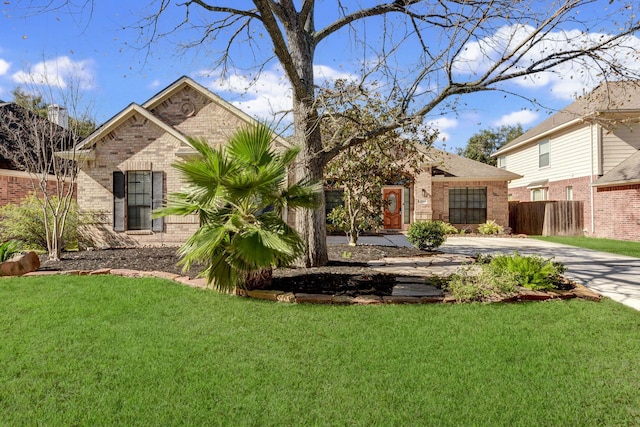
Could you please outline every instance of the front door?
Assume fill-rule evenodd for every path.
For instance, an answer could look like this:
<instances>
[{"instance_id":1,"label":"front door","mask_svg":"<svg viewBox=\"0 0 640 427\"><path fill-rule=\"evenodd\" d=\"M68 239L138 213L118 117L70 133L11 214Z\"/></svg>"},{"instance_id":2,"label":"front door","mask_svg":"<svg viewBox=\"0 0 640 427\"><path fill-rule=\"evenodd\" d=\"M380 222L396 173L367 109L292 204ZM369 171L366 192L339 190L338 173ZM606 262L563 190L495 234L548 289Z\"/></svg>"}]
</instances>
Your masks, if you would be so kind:
<instances>
[{"instance_id":1,"label":"front door","mask_svg":"<svg viewBox=\"0 0 640 427\"><path fill-rule=\"evenodd\" d=\"M383 191L383 199L385 203L383 215L384 223L384 229L402 229L402 224L401 199L402 189L398 188L395 189L391 188L385 188Z\"/></svg>"}]
</instances>

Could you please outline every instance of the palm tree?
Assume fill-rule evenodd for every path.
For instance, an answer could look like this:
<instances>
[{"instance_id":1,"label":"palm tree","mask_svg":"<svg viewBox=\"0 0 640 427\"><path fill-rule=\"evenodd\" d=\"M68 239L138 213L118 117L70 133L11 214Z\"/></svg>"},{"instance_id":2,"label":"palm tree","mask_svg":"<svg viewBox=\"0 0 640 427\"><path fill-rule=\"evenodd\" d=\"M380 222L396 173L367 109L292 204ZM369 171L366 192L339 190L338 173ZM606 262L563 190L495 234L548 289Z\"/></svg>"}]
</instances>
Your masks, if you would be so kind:
<instances>
[{"instance_id":1,"label":"palm tree","mask_svg":"<svg viewBox=\"0 0 640 427\"><path fill-rule=\"evenodd\" d=\"M277 152L271 146L273 133L265 124L257 124L240 129L232 136L224 148L213 148L201 139L188 139L198 154L184 161L177 162L173 165L182 172L187 184L184 191L170 195L168 205L156 211L155 216L198 214L201 227L179 248L180 262L186 271L194 264L204 264L204 270L200 273L214 289L223 292L233 292L235 288L252 289L265 286L270 282L272 268L288 264L302 254L305 248L301 237L282 219L285 208L312 208L317 206L321 187L316 183L302 182L287 187L288 169L300 150L296 147Z\"/></svg>"}]
</instances>

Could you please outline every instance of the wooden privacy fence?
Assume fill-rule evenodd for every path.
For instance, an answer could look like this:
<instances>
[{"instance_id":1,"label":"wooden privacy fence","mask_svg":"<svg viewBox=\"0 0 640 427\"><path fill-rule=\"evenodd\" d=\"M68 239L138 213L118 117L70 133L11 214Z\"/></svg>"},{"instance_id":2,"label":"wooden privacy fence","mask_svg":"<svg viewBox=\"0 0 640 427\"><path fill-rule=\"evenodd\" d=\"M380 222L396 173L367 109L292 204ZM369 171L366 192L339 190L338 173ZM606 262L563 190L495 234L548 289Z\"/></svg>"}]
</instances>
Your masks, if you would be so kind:
<instances>
[{"instance_id":1,"label":"wooden privacy fence","mask_svg":"<svg viewBox=\"0 0 640 427\"><path fill-rule=\"evenodd\" d=\"M521 234L551 236L579 236L583 234L584 225L583 214L583 201L538 201L536 202L509 202L509 224L515 234Z\"/></svg>"}]
</instances>

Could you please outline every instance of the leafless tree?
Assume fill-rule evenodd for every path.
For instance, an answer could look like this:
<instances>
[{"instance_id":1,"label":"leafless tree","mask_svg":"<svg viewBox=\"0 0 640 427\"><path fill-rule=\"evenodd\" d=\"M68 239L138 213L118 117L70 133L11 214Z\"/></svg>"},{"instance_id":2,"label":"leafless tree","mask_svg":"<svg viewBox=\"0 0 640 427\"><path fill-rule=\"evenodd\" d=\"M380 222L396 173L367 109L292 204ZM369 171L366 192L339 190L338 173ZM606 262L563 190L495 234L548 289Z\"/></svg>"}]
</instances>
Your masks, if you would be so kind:
<instances>
[{"instance_id":1,"label":"leafless tree","mask_svg":"<svg viewBox=\"0 0 640 427\"><path fill-rule=\"evenodd\" d=\"M273 60L281 66L291 85L294 139L302 148L296 175L322 180L325 165L342 150L358 145L371 138L423 120L427 116L454 109L459 96L475 92L508 90L501 83L516 79L532 78L554 72L569 76L597 72L600 79L636 78L639 47L634 35L639 27L637 2L630 0L405 0L366 2L339 0L320 2L313 0L157 0L148 4L147 17L137 24L150 50L163 38L175 38L183 48L209 49L216 59L211 69L230 70L250 57L258 74ZM327 146L323 142L319 126L320 114L314 77L317 49L327 46L342 51L346 49L360 66L359 83L364 85L376 80L399 104L392 109L398 113L386 123L348 137L339 144ZM321 265L327 261L324 207L296 218L296 226L308 242L305 265ZM181 22L172 22L168 9L180 7L184 12ZM67 6L72 0L50 1L47 7L60 3ZM87 8L87 0L76 3Z\"/></svg>"},{"instance_id":2,"label":"leafless tree","mask_svg":"<svg viewBox=\"0 0 640 427\"><path fill-rule=\"evenodd\" d=\"M25 73L33 78L22 87L13 92L22 98L16 102L4 104L0 115L0 155L11 162L14 167L29 174L34 192L42 202L42 211L46 236L48 254L49 260L60 260L67 217L74 201L78 172L84 160L81 153L76 150L76 145L95 124L89 113L90 109L82 101L82 90L75 82L67 80L64 85L52 84L46 76ZM33 101L30 106L25 105L25 96Z\"/></svg>"}]
</instances>

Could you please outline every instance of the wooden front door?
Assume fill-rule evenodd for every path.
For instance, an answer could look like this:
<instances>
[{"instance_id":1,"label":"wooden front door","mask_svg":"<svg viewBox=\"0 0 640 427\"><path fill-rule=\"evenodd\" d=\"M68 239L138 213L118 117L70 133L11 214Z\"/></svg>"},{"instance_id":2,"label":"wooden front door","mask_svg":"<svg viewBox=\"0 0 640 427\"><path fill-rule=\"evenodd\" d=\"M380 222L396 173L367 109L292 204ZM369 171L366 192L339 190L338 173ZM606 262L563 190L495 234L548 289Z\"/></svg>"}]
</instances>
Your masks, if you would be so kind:
<instances>
[{"instance_id":1,"label":"wooden front door","mask_svg":"<svg viewBox=\"0 0 640 427\"><path fill-rule=\"evenodd\" d=\"M385 188L383 191L383 199L385 203L383 214L384 225L384 229L402 229L402 213L401 209L402 205L401 201L402 189L397 188L395 189L389 188Z\"/></svg>"}]
</instances>

